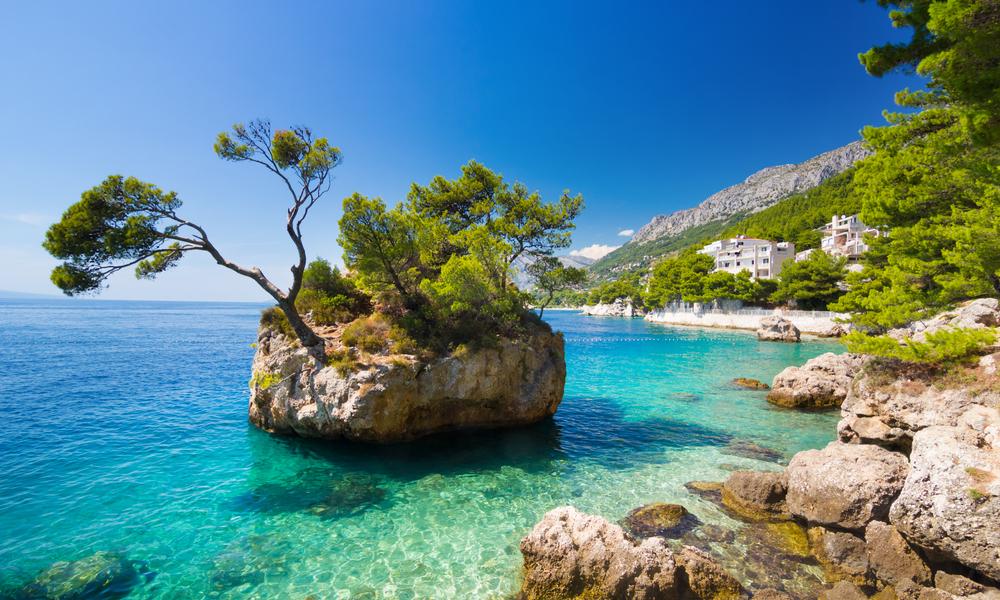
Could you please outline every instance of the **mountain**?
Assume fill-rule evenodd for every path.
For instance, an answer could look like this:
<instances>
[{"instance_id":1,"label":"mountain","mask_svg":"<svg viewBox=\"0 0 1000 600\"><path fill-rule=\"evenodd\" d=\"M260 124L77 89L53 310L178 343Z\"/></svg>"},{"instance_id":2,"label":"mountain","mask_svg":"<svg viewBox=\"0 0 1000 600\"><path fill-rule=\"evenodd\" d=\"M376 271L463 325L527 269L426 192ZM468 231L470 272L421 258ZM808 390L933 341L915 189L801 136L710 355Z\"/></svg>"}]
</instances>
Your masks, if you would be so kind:
<instances>
[{"instance_id":1,"label":"mountain","mask_svg":"<svg viewBox=\"0 0 1000 600\"><path fill-rule=\"evenodd\" d=\"M825 180L845 171L855 163L869 155L870 151L858 141L822 154L801 163L767 167L751 175L741 183L726 188L708 197L695 207L657 216L641 228L629 242L591 265L590 270L600 278L607 278L616 274L645 268L658 257L724 231L745 216L759 212L792 195L814 188Z\"/></svg>"}]
</instances>

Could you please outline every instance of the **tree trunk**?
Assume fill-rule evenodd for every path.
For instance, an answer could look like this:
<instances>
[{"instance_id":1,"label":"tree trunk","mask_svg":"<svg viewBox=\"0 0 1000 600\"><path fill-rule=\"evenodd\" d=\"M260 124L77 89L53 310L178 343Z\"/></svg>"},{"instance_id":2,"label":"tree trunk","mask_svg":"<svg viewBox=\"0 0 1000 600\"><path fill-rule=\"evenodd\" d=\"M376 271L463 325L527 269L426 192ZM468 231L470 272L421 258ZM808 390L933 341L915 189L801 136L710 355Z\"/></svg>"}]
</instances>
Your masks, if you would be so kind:
<instances>
[{"instance_id":1,"label":"tree trunk","mask_svg":"<svg viewBox=\"0 0 1000 600\"><path fill-rule=\"evenodd\" d=\"M302 318L293 304L286 301L280 301L279 306L288 320L290 325L304 347L312 349L315 348L322 352L325 348L325 343L323 339L315 333L312 329Z\"/></svg>"}]
</instances>

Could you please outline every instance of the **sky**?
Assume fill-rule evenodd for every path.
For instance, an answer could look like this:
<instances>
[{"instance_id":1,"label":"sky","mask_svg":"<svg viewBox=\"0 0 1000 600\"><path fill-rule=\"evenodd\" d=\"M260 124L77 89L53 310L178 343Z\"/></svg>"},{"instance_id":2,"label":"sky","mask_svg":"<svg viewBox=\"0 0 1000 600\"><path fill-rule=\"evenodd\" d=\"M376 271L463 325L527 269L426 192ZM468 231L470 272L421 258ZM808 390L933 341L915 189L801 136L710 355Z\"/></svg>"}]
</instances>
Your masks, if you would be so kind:
<instances>
[{"instance_id":1,"label":"sky","mask_svg":"<svg viewBox=\"0 0 1000 600\"><path fill-rule=\"evenodd\" d=\"M0 24L0 118L4 128L0 154L0 289L58 294L47 278L56 261L40 247L45 231L79 195L111 174L132 175L180 194L183 215L203 225L228 259L257 267L284 284L295 253L282 228L287 201L277 180L258 166L220 161L211 150L215 135L238 122L264 116L277 127L306 125L344 151L331 191L311 213L304 231L308 254L342 262L336 239L342 199L355 191L398 203L413 181L427 183L434 175L457 176L461 165L473 158L555 201L563 190L584 194L586 204L569 251L592 256L619 245L655 215L689 207L766 166L800 161L858 139L863 126L880 123L895 90L915 83L897 75L878 80L865 74L856 55L874 44L903 39L876 3L850 0L794 0L694 2L425 2L23 2L8 4ZM138 281L129 273L116 274L102 298L260 301L267 297L250 281L220 268L204 256L190 256L154 281Z\"/></svg>"}]
</instances>

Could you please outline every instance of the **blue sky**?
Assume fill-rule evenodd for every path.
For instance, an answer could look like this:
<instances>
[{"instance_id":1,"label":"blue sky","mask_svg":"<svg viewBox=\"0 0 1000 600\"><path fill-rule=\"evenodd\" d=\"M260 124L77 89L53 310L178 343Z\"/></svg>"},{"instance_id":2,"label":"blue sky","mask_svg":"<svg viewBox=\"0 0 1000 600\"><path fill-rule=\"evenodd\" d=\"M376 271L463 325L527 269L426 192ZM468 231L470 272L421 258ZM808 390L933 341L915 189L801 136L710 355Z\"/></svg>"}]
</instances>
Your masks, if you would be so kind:
<instances>
[{"instance_id":1,"label":"blue sky","mask_svg":"<svg viewBox=\"0 0 1000 600\"><path fill-rule=\"evenodd\" d=\"M619 231L639 228L654 215L692 206L708 195L767 165L796 162L854 140L865 124L878 124L895 91L909 82L898 76L880 80L866 76L855 55L875 43L901 38L875 3L845 0L685 3L511 2L427 2L171 2L15 3L7 6L0 27L0 114L5 132L0 150L0 289L54 293L47 274L55 262L39 247L45 228L86 189L113 173L133 175L180 193L187 216L202 223L231 260L258 266L283 281L294 256L281 224L287 203L277 182L254 166L221 162L212 152L213 136L235 122L262 116L279 126L305 124L343 149L345 158L324 205L313 211L305 232L309 253L341 261L336 239L341 199L356 190L394 203L404 197L411 181L427 182L435 174L453 176L472 157L554 199L564 188L585 194L587 207L574 238L574 249L624 243ZM253 284L201 257L187 257L180 267L149 283L121 273L102 296L110 298L254 300L265 298Z\"/></svg>"}]
</instances>

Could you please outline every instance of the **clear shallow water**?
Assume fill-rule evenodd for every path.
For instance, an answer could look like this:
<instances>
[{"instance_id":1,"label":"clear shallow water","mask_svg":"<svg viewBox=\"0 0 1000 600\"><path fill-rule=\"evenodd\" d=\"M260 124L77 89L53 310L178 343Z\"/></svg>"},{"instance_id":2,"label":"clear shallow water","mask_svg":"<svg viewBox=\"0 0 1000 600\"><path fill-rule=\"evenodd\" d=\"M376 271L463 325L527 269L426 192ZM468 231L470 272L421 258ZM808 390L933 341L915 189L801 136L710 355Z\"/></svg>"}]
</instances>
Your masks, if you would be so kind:
<instances>
[{"instance_id":1,"label":"clear shallow water","mask_svg":"<svg viewBox=\"0 0 1000 600\"><path fill-rule=\"evenodd\" d=\"M762 344L746 333L666 327L637 320L591 318L555 311L545 314L554 327L565 332L568 368L567 394L554 420L531 428L436 438L410 445L376 448L274 437L246 424L247 381L259 307L239 304L0 300L0 588L23 582L56 561L78 559L102 550L116 550L147 563L157 576L134 590L129 598L502 598L516 589L520 562L517 542L547 510L566 503L615 520L647 501L680 501L705 522L727 524L726 515L683 489L688 480L721 480L733 466L763 469L773 465L725 453L731 440L750 440L789 455L799 450L823 445L834 436L835 415L786 411L769 407L762 393L732 388L728 382L739 375L768 381L783 367L840 347L837 343Z\"/></svg>"}]
</instances>

